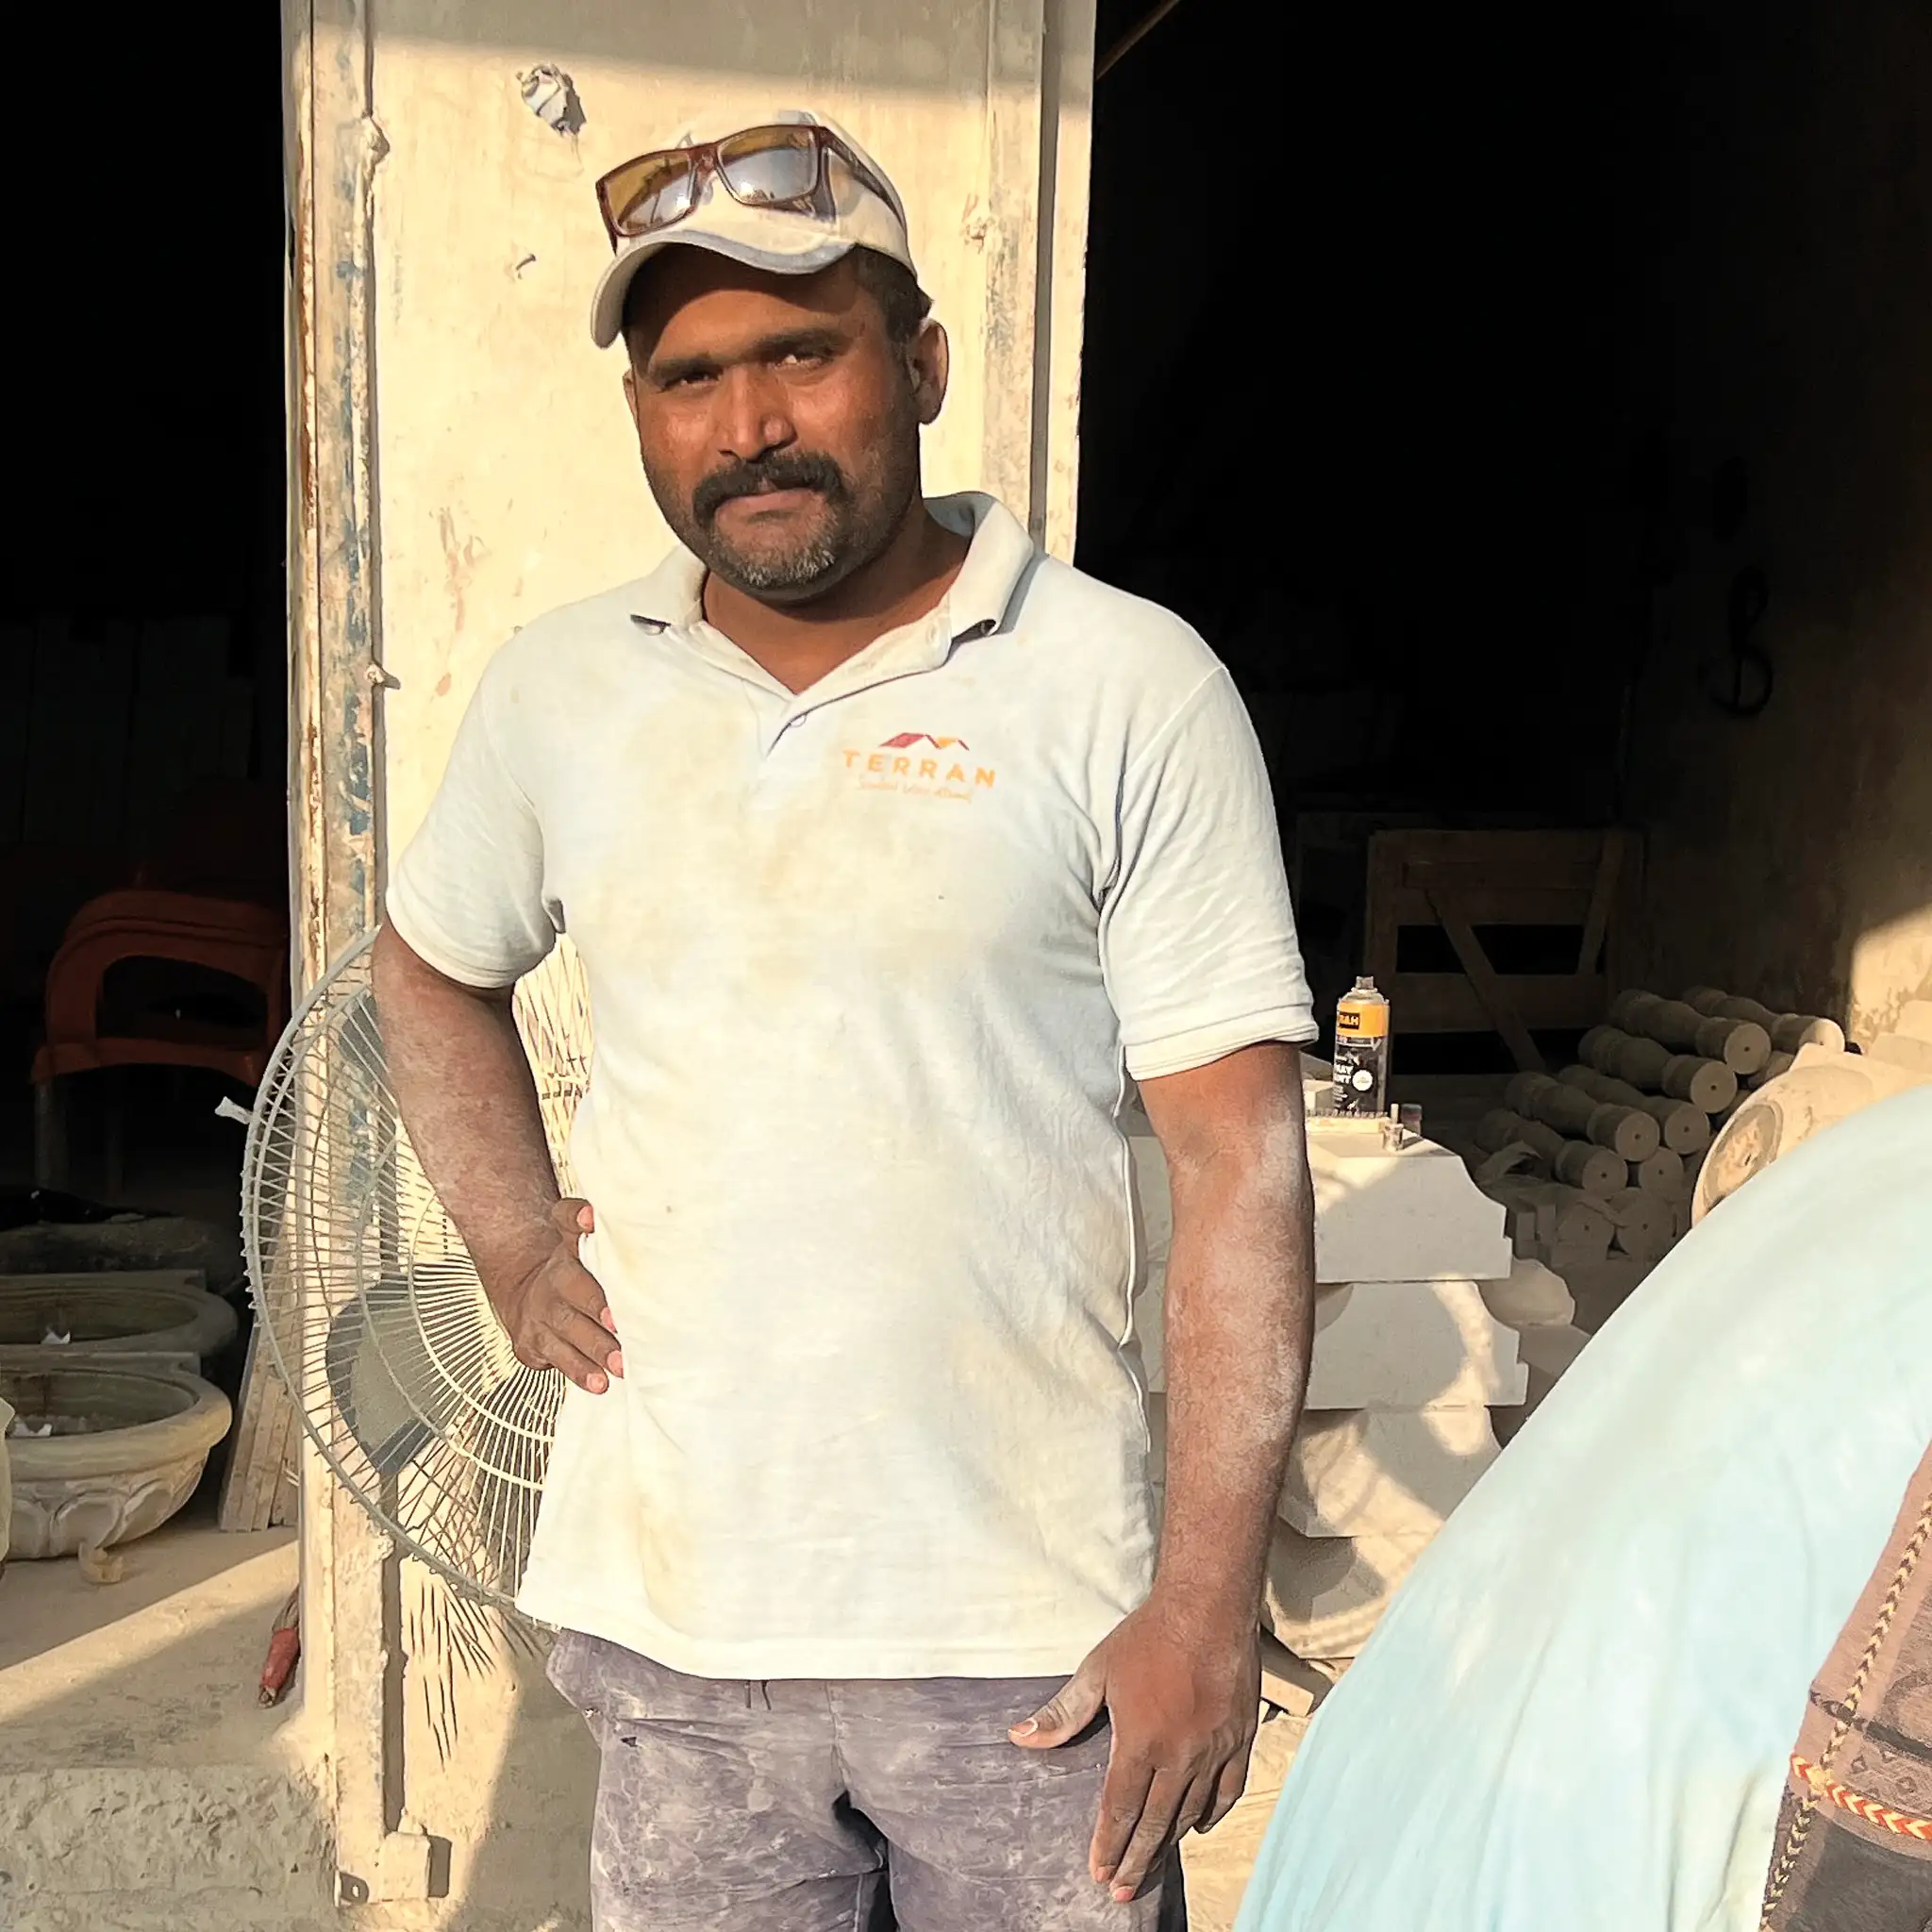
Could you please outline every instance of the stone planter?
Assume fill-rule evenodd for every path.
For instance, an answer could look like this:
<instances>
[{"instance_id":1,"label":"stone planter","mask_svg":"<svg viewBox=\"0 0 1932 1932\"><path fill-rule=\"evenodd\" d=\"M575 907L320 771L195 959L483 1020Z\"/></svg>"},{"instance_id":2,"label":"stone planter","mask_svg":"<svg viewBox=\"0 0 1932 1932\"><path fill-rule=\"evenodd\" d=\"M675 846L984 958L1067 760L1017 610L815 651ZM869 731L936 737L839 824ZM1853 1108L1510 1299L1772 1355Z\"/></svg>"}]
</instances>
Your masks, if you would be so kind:
<instances>
[{"instance_id":1,"label":"stone planter","mask_svg":"<svg viewBox=\"0 0 1932 1932\"><path fill-rule=\"evenodd\" d=\"M7 1445L12 1486L9 1558L53 1557L75 1554L85 1543L103 1548L145 1535L174 1515L191 1496L210 1451L231 1425L231 1407L222 1391L184 1369L122 1364L92 1366L61 1351L58 1367L0 1367L0 1397L19 1411L15 1431L52 1420L54 1435L10 1434Z\"/></svg>"},{"instance_id":2,"label":"stone planter","mask_svg":"<svg viewBox=\"0 0 1932 1932\"><path fill-rule=\"evenodd\" d=\"M157 1352L209 1357L234 1337L238 1324L233 1307L180 1274L152 1272L145 1274L64 1274L0 1277L0 1347L40 1345L50 1331L71 1335L68 1347L75 1352Z\"/></svg>"}]
</instances>

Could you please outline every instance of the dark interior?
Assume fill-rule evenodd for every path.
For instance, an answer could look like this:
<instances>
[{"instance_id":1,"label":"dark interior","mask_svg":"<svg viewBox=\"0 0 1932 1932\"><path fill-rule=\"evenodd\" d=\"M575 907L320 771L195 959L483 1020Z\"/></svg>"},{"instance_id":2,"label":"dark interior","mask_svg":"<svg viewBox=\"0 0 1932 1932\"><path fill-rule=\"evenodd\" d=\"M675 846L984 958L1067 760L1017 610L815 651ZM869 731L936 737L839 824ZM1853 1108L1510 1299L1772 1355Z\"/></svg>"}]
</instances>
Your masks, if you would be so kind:
<instances>
[{"instance_id":1,"label":"dark interior","mask_svg":"<svg viewBox=\"0 0 1932 1932\"><path fill-rule=\"evenodd\" d=\"M288 232L282 199L280 19L275 7L224 9L184 41L178 22L152 9L115 14L109 32L82 9L39 9L14 23L13 62L42 104L6 121L15 262L8 429L15 460L8 572L0 582L0 1183L24 1185L31 1168L30 1070L47 967L74 913L102 891L142 885L285 907L287 724L283 281ZM203 1177L234 1170L240 1133L211 1109L236 1084L203 1069L130 1067L72 1080L73 1184L229 1217L234 1189L212 1191ZM253 990L203 969L131 961L109 971L105 993L115 1024L212 1037L246 1024Z\"/></svg>"},{"instance_id":2,"label":"dark interior","mask_svg":"<svg viewBox=\"0 0 1932 1932\"><path fill-rule=\"evenodd\" d=\"M1407 9L1398 33L1378 9L1256 10L1232 56L1229 10L1185 0L1097 85L1078 560L1100 575L1174 606L1204 630L1241 677L1290 807L1343 798L1433 813L1527 813L1580 824L1617 808L1619 691L1641 646L1644 558L1640 541L1593 557L1586 536L1594 518L1626 519L1640 538L1649 449L1668 431L1669 400L1643 364L1657 265L1647 247L1648 173L1630 152L1641 140L1642 9L1622 12L1595 43L1558 49L1532 34L1529 15ZM1574 716L1586 736L1562 756L1514 753L1555 711ZM1139 0L1102 0L1103 48L1145 10ZM1624 648L1588 661L1563 648L1593 622Z\"/></svg>"},{"instance_id":3,"label":"dark interior","mask_svg":"<svg viewBox=\"0 0 1932 1932\"><path fill-rule=\"evenodd\" d=\"M1182 0L1096 84L1076 560L1187 615L1234 670L1272 769L1316 990L1325 1014L1358 964L1364 840L1374 826L1594 826L1644 820L1631 779L1657 598L1691 546L1751 565L1757 480L1748 450L1687 452L1682 419L1695 371L1687 320L1729 271L1728 231L1762 234L1802 266L1805 242L1774 197L1791 170L1760 165L1797 139L1846 43L1874 41L1884 8L1651 0L1613 10L1241 9ZM1743 717L1772 693L1774 668L1714 639L1698 702ZM1501 1041L1489 1035L1405 1041L1400 1058L1413 1072L1507 1068ZM1576 948L1575 931L1483 933L1499 971L1536 971ZM1100 0L1101 58L1149 11L1147 0ZM1440 933L1415 932L1416 970L1455 967ZM1766 393L1744 420L1769 435L1778 398ZM1759 291L1735 273L1722 293L1745 310Z\"/></svg>"}]
</instances>

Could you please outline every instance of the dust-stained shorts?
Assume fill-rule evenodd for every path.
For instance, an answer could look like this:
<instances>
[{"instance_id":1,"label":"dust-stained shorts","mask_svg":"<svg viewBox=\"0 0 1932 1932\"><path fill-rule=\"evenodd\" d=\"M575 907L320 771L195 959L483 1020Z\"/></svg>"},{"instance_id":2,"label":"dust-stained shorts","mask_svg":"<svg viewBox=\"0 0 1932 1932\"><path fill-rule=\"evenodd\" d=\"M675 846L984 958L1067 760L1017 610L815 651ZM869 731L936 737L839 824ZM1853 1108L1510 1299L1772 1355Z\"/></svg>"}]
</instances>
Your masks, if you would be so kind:
<instances>
[{"instance_id":1,"label":"dust-stained shorts","mask_svg":"<svg viewBox=\"0 0 1932 1932\"><path fill-rule=\"evenodd\" d=\"M730 1680L686 1676L600 1639L565 1631L550 1657L551 1681L588 1719L603 1758L591 1852L594 1932L863 1932L879 1922L925 1932L1185 1932L1178 1857L1130 1904L1118 1904L1087 1872L1111 1736L1104 1723L1067 1746L1033 1752L1013 1745L1007 1733L1061 1688L1055 1679ZM874 1919L889 1885L892 1920Z\"/></svg>"}]
</instances>

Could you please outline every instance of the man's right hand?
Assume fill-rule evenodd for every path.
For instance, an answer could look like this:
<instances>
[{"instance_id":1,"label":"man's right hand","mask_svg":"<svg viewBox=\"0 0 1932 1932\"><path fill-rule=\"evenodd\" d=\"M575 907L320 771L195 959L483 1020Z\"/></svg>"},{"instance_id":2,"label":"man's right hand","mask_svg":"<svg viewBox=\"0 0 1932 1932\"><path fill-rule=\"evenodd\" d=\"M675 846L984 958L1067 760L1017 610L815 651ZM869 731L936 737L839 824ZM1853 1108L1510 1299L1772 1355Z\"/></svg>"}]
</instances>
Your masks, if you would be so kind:
<instances>
[{"instance_id":1,"label":"man's right hand","mask_svg":"<svg viewBox=\"0 0 1932 1932\"><path fill-rule=\"evenodd\" d=\"M554 1241L519 1279L489 1292L490 1303L509 1337L516 1358L528 1366L556 1368L590 1393L604 1393L611 1377L624 1375L622 1355L605 1291L577 1257L579 1242L595 1226L591 1204L579 1199L562 1199L550 1210Z\"/></svg>"}]
</instances>

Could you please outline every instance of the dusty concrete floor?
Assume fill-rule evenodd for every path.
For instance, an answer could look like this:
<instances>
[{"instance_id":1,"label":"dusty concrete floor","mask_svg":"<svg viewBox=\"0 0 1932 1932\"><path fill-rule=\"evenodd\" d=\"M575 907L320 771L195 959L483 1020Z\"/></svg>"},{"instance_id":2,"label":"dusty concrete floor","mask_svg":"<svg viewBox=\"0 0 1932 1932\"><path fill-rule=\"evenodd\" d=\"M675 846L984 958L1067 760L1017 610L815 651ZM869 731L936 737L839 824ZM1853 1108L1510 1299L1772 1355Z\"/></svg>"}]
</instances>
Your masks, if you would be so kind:
<instances>
[{"instance_id":1,"label":"dusty concrete floor","mask_svg":"<svg viewBox=\"0 0 1932 1932\"><path fill-rule=\"evenodd\" d=\"M306 1775L291 1774L280 1731L288 1713L259 1707L257 1684L271 1627L297 1577L297 1551L291 1530L224 1537L194 1508L125 1550L125 1574L116 1585L90 1585L73 1559L9 1563L0 1576L0 1926L19 1932L328 1932L331 1864L325 1821Z\"/></svg>"},{"instance_id":2,"label":"dusty concrete floor","mask_svg":"<svg viewBox=\"0 0 1932 1932\"><path fill-rule=\"evenodd\" d=\"M118 1765L244 1764L265 1760L267 1741L286 1714L259 1707L256 1688L273 1621L296 1583L297 1553L292 1529L223 1536L204 1518L184 1515L125 1549L125 1580L106 1587L87 1583L74 1559L8 1563L0 1575L0 1773Z\"/></svg>"}]
</instances>

